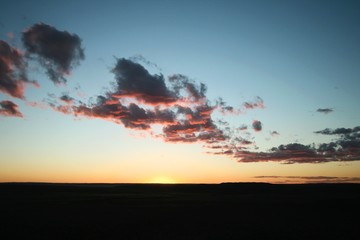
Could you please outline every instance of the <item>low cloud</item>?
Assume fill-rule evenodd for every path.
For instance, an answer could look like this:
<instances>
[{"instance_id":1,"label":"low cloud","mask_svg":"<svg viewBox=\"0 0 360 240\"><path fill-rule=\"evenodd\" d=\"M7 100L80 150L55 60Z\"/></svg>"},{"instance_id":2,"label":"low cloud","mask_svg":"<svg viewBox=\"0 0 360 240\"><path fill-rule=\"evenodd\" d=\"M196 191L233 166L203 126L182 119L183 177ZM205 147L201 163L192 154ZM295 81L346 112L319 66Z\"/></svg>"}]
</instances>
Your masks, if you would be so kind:
<instances>
[{"instance_id":1,"label":"low cloud","mask_svg":"<svg viewBox=\"0 0 360 240\"><path fill-rule=\"evenodd\" d=\"M253 178L262 179L268 179L273 182L284 183L360 183L360 178L358 177L346 177L326 176L256 176Z\"/></svg>"},{"instance_id":2,"label":"low cloud","mask_svg":"<svg viewBox=\"0 0 360 240\"><path fill-rule=\"evenodd\" d=\"M18 110L18 105L10 101L5 100L0 102L0 115L4 116L13 117L18 117L23 118L23 114Z\"/></svg>"},{"instance_id":3,"label":"low cloud","mask_svg":"<svg viewBox=\"0 0 360 240\"><path fill-rule=\"evenodd\" d=\"M289 164L298 163L318 163L324 161L331 161L319 156L315 150L309 145L305 145L297 143L290 143L292 144L281 145L278 147L273 147L270 151L266 152L241 151L237 152L234 157L240 162L246 163L247 162L277 162Z\"/></svg>"},{"instance_id":4,"label":"low cloud","mask_svg":"<svg viewBox=\"0 0 360 240\"><path fill-rule=\"evenodd\" d=\"M39 23L32 26L23 32L22 41L25 47L27 55L31 58L38 60L41 65L46 69L46 73L53 82L57 84L66 82L65 75L68 75L75 66L79 65L80 61L84 59L84 51L81 45L81 39L75 34L71 34L66 31L61 31L49 25L43 23Z\"/></svg>"},{"instance_id":5,"label":"low cloud","mask_svg":"<svg viewBox=\"0 0 360 240\"><path fill-rule=\"evenodd\" d=\"M316 111L320 113L327 114L328 114L334 111L332 108L318 108Z\"/></svg>"},{"instance_id":6,"label":"low cloud","mask_svg":"<svg viewBox=\"0 0 360 240\"><path fill-rule=\"evenodd\" d=\"M237 151L234 157L240 162L266 162L270 161L288 164L299 163L318 163L350 161L360 161L360 126L352 128L325 129L314 133L330 135L339 135L339 138L328 143L323 143L316 145L315 144L309 145L305 145L298 143L294 143L278 146L280 147L275 147L266 152Z\"/></svg>"},{"instance_id":7,"label":"low cloud","mask_svg":"<svg viewBox=\"0 0 360 240\"><path fill-rule=\"evenodd\" d=\"M331 129L327 128L323 130L317 131L314 132L318 134L329 135L343 135L348 136L352 134L360 133L360 126L356 126L358 127L350 128L341 128Z\"/></svg>"}]
</instances>

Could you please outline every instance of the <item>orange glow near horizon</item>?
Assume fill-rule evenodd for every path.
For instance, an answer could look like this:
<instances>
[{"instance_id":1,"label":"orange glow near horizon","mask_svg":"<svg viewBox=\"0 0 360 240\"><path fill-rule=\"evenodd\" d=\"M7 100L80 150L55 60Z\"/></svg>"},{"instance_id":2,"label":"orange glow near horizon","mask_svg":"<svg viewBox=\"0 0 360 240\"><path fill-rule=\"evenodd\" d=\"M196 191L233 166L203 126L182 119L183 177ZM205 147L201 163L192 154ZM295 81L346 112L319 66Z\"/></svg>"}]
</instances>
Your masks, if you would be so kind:
<instances>
[{"instance_id":1,"label":"orange glow near horizon","mask_svg":"<svg viewBox=\"0 0 360 240\"><path fill-rule=\"evenodd\" d=\"M165 184L176 184L177 182L173 179L169 177L163 176L157 176L153 178L147 183Z\"/></svg>"}]
</instances>

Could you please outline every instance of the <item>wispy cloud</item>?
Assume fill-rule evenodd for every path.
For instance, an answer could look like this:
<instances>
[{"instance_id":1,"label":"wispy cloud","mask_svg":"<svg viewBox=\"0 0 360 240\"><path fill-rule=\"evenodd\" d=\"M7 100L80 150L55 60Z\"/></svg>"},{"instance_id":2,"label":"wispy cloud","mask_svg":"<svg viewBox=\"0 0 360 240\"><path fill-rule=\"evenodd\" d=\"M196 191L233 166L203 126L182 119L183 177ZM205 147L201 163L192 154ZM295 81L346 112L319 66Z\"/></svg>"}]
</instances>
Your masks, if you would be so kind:
<instances>
[{"instance_id":1,"label":"wispy cloud","mask_svg":"<svg viewBox=\"0 0 360 240\"><path fill-rule=\"evenodd\" d=\"M255 100L256 101L250 102L246 102L242 105L247 109L255 109L257 108L261 109L265 108L264 102L262 98L258 96L257 96Z\"/></svg>"},{"instance_id":2,"label":"wispy cloud","mask_svg":"<svg viewBox=\"0 0 360 240\"><path fill-rule=\"evenodd\" d=\"M271 130L270 135L274 137L279 135L281 134L277 131L272 131Z\"/></svg>"},{"instance_id":3,"label":"wispy cloud","mask_svg":"<svg viewBox=\"0 0 360 240\"><path fill-rule=\"evenodd\" d=\"M267 179L271 181L283 183L358 183L360 182L360 178L358 177L346 177L326 176L278 176L274 175L276 176L256 176L253 178L262 179Z\"/></svg>"},{"instance_id":4,"label":"wispy cloud","mask_svg":"<svg viewBox=\"0 0 360 240\"><path fill-rule=\"evenodd\" d=\"M318 108L316 111L320 113L327 114L328 114L334 111L332 108Z\"/></svg>"}]
</instances>

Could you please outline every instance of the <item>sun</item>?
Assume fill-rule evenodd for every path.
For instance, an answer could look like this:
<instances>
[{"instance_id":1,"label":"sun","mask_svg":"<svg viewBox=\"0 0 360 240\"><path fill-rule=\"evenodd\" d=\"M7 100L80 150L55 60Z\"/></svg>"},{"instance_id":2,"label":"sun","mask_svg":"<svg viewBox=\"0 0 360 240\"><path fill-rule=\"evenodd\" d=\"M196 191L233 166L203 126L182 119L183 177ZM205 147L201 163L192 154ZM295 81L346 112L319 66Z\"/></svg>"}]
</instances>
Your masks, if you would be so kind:
<instances>
[{"instance_id":1,"label":"sun","mask_svg":"<svg viewBox=\"0 0 360 240\"><path fill-rule=\"evenodd\" d=\"M165 184L174 184L177 182L173 179L168 177L162 176L158 176L153 178L149 181L147 182L150 183Z\"/></svg>"}]
</instances>

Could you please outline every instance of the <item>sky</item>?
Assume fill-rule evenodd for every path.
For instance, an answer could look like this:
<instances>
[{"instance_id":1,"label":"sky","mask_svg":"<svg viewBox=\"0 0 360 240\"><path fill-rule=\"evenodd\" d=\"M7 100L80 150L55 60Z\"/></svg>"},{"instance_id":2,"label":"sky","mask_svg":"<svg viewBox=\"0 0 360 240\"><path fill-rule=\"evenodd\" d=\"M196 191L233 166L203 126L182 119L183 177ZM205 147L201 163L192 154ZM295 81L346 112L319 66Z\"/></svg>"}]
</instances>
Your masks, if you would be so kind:
<instances>
[{"instance_id":1,"label":"sky","mask_svg":"<svg viewBox=\"0 0 360 240\"><path fill-rule=\"evenodd\" d=\"M286 183L341 182L360 182L360 78L360 1L186 1L37 1L2 0L0 10L0 182L35 182L184 183L259 182Z\"/></svg>"}]
</instances>

